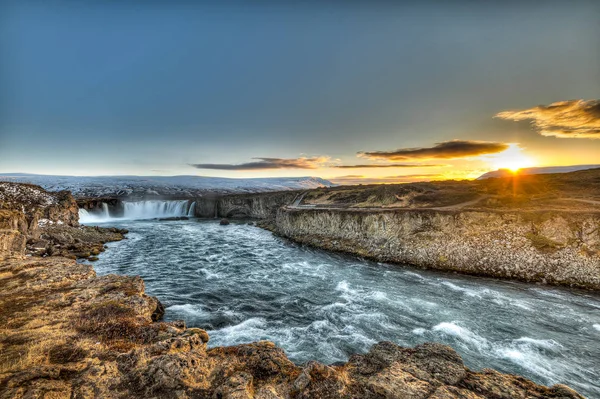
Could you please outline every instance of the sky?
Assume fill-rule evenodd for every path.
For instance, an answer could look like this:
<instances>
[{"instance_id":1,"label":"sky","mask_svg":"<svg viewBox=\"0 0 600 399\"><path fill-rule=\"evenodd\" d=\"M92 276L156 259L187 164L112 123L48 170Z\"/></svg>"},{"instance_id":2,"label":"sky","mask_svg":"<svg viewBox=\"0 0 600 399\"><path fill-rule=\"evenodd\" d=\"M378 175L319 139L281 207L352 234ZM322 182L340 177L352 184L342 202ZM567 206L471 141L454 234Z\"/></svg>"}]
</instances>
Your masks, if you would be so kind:
<instances>
[{"instance_id":1,"label":"sky","mask_svg":"<svg viewBox=\"0 0 600 399\"><path fill-rule=\"evenodd\" d=\"M404 181L471 178L498 167L600 164L600 1L513 1L497 2L455 1L294 1L148 2L0 1L0 173L16 172L73 175L194 175L230 177L319 176L340 183Z\"/></svg>"}]
</instances>

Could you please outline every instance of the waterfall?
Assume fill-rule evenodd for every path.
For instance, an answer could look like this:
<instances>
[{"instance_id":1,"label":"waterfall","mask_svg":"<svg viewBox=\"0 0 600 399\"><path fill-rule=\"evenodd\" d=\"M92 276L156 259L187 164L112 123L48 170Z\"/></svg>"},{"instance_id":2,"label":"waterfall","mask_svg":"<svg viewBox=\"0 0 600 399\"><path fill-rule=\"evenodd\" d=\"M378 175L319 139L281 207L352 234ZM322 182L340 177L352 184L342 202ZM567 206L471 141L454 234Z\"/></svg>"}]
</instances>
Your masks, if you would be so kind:
<instances>
[{"instance_id":1,"label":"waterfall","mask_svg":"<svg viewBox=\"0 0 600 399\"><path fill-rule=\"evenodd\" d=\"M84 224L89 223L101 223L111 219L110 218L108 207L107 203L102 203L102 210L99 212L90 211L82 208L80 208L78 212L79 216L79 222Z\"/></svg>"},{"instance_id":2,"label":"waterfall","mask_svg":"<svg viewBox=\"0 0 600 399\"><path fill-rule=\"evenodd\" d=\"M189 200L148 200L146 201L123 202L125 219L144 219L183 216L188 216Z\"/></svg>"},{"instance_id":3,"label":"waterfall","mask_svg":"<svg viewBox=\"0 0 600 399\"><path fill-rule=\"evenodd\" d=\"M145 219L186 216L194 216L196 203L185 200L148 200L144 201L123 201L123 217L111 217L107 203L102 203L102 211L96 212L84 209L79 209L79 221L82 223L99 223L114 220L122 220Z\"/></svg>"},{"instance_id":4,"label":"waterfall","mask_svg":"<svg viewBox=\"0 0 600 399\"><path fill-rule=\"evenodd\" d=\"M102 217L107 218L109 218L110 217L108 205L107 203L103 202L102 205Z\"/></svg>"},{"instance_id":5,"label":"waterfall","mask_svg":"<svg viewBox=\"0 0 600 399\"><path fill-rule=\"evenodd\" d=\"M189 208L187 215L189 217L194 217L195 215L196 201L192 202Z\"/></svg>"}]
</instances>

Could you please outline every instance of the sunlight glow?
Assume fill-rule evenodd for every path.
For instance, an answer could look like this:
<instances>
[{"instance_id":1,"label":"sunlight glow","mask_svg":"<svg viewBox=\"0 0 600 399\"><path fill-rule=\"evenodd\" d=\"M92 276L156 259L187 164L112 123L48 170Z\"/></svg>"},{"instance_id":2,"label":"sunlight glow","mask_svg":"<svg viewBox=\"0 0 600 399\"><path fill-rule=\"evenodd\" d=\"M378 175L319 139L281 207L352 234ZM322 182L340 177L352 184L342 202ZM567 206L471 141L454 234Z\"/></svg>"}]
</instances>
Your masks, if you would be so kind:
<instances>
[{"instance_id":1,"label":"sunlight glow","mask_svg":"<svg viewBox=\"0 0 600 399\"><path fill-rule=\"evenodd\" d=\"M493 156L489 156L489 161L492 166L497 169L508 169L514 172L518 171L520 169L535 166L535 161L523 153L523 149L516 144L510 144L510 147L506 150Z\"/></svg>"}]
</instances>

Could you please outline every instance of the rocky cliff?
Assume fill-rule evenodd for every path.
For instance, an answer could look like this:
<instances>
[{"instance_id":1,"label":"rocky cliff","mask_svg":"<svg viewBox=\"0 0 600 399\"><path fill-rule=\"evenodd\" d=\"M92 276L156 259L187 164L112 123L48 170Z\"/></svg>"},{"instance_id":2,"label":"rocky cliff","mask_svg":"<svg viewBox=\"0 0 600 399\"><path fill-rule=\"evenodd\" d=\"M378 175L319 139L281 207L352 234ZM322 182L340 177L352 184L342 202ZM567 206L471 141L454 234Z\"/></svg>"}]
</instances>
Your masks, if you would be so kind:
<instances>
[{"instance_id":1,"label":"rocky cliff","mask_svg":"<svg viewBox=\"0 0 600 399\"><path fill-rule=\"evenodd\" d=\"M39 238L43 227L53 225L78 226L78 207L72 196L67 192L49 193L33 185L0 182L0 258L24 254L27 238L34 239Z\"/></svg>"},{"instance_id":2,"label":"rocky cliff","mask_svg":"<svg viewBox=\"0 0 600 399\"><path fill-rule=\"evenodd\" d=\"M276 231L280 234L299 242L327 249L346 252L380 261L414 265L420 267L471 274L600 290L600 213L556 212L510 212L451 210L382 209L378 210L344 209L319 209L284 207L277 212Z\"/></svg>"},{"instance_id":3,"label":"rocky cliff","mask_svg":"<svg viewBox=\"0 0 600 399\"><path fill-rule=\"evenodd\" d=\"M235 218L248 218L265 219L274 218L278 210L281 206L290 204L303 192L295 191L285 191L283 192L239 195L231 195L219 197L216 206L218 217Z\"/></svg>"},{"instance_id":4,"label":"rocky cliff","mask_svg":"<svg viewBox=\"0 0 600 399\"><path fill-rule=\"evenodd\" d=\"M74 199L69 192L65 191L54 193L48 192L37 186L25 184L0 182L0 259L24 256L26 253L39 256L60 255L71 258L88 258L92 260L104 249L104 242L122 240L124 231L116 229L104 229L92 227L80 226L78 222L78 206Z\"/></svg>"}]
</instances>

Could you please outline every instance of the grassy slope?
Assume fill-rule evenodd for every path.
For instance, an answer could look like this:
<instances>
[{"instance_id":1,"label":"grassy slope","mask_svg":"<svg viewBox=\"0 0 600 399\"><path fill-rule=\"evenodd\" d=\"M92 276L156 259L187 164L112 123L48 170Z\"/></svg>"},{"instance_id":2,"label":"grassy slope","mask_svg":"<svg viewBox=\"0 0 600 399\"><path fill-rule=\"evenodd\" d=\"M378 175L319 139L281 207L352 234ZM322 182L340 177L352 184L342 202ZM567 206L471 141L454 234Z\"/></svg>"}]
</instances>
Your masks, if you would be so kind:
<instances>
[{"instance_id":1,"label":"grassy slope","mask_svg":"<svg viewBox=\"0 0 600 399\"><path fill-rule=\"evenodd\" d=\"M595 210L600 206L600 169L593 169L568 173L556 174L528 175L480 180L425 182L388 185L370 185L348 186L312 190L304 196L303 204L308 205L363 208L368 207L425 208L463 207L483 209L520 209Z\"/></svg>"}]
</instances>

